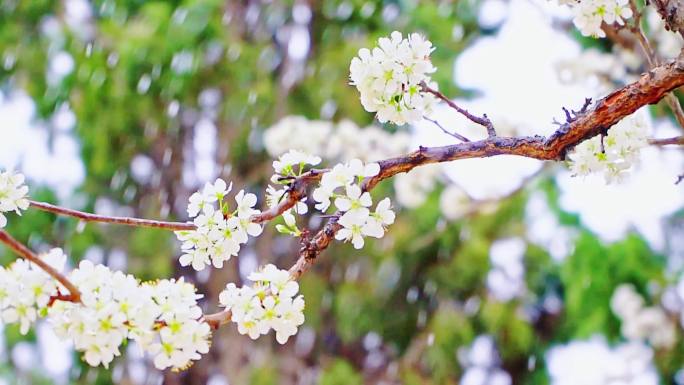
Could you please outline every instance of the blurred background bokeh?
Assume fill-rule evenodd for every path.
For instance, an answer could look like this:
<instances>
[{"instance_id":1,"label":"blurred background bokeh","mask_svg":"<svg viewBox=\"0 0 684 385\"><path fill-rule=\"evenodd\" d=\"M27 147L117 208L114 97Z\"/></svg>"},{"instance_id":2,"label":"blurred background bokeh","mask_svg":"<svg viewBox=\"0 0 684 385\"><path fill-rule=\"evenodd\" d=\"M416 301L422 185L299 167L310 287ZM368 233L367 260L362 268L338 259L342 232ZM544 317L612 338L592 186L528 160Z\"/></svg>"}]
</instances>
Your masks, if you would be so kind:
<instances>
[{"instance_id":1,"label":"blurred background bokeh","mask_svg":"<svg viewBox=\"0 0 684 385\"><path fill-rule=\"evenodd\" d=\"M356 0L286 1L0 0L0 168L22 171L29 180L32 198L97 213L185 221L188 195L218 176L258 195L262 206L274 156L291 146L316 146L328 163L356 156L372 161L417 147L455 142L427 121L414 127L379 126L361 106L356 89L348 85L348 65L355 52L394 30L423 33L437 48L432 56L440 91L490 115L504 134L549 134L563 106L578 108L586 97L600 96L632 79L645 68L633 51L615 48L610 41L582 38L572 27L567 11L544 0L478 1ZM132 345L107 369L90 367L42 321L25 337L14 324L3 327L0 336L0 384L347 384L567 384L579 373L595 373L591 384L613 383L605 368L624 365L620 384L684 383L684 347L680 318L684 289L676 290L684 260L684 186L673 184L684 168L681 149L645 149L642 164L623 186L606 186L602 180L573 178L563 164L547 165L524 159L477 159L416 170L415 174L382 183L373 195L392 197L399 214L387 236L357 251L347 244L335 243L300 282L306 300L305 325L282 347L269 334L254 342L229 325L216 332L210 353L184 373L160 372ZM198 272L178 265L179 246L172 232L89 224L30 210L9 222L8 231L40 252L52 246L65 248L72 266L87 258L146 280L185 276L205 294L204 309L215 312L218 294L228 282L240 282L261 263L287 268L297 259L298 241L275 232L272 224L223 268ZM666 316L654 328L672 328L674 342L665 346L627 338L621 320L610 305L616 287L630 283L645 302ZM665 106L657 105L649 110L656 134L681 134ZM664 30L655 17L650 33L668 55L676 55L682 43ZM483 134L447 109L435 112L442 124L475 137ZM305 219L314 232L324 223L314 212ZM294 128L282 124L299 125L300 139L288 137ZM16 257L0 248L3 265ZM294 122L278 123L292 114L307 118Z\"/></svg>"}]
</instances>

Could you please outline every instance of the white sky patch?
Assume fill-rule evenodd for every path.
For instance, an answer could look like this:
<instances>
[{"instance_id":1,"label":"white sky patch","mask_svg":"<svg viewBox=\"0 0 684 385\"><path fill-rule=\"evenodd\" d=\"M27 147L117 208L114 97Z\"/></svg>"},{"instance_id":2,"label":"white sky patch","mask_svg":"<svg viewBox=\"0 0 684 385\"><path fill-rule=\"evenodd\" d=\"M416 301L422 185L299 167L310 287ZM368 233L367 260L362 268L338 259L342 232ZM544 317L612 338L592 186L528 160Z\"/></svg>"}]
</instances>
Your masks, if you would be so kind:
<instances>
[{"instance_id":1,"label":"white sky patch","mask_svg":"<svg viewBox=\"0 0 684 385\"><path fill-rule=\"evenodd\" d=\"M38 343L40 347L39 352L41 357L41 361L46 371L55 382L60 384L67 383L69 378L68 375L73 363L72 347L71 343L63 341L54 333L52 325L48 323L42 322L37 324L37 331Z\"/></svg>"},{"instance_id":2,"label":"white sky patch","mask_svg":"<svg viewBox=\"0 0 684 385\"><path fill-rule=\"evenodd\" d=\"M35 110L35 104L29 96L22 92L18 91L0 98L0 118L3 122L3 126L0 130L7 133L0 142L0 168L14 170L24 173L32 183L47 185L55 191L60 199L65 199L82 183L85 177L85 169L80 156L80 145L69 128L64 125L60 126L50 136L46 126L42 123L36 121ZM59 114L65 113L61 110Z\"/></svg>"}]
</instances>

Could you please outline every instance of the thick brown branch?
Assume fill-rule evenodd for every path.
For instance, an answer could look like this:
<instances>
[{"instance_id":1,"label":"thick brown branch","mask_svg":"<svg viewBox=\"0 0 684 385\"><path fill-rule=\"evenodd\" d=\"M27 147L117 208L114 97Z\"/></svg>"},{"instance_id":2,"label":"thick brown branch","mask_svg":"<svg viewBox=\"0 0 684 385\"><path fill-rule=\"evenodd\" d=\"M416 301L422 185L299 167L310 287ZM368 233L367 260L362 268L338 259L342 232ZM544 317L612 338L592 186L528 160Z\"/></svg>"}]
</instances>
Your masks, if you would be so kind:
<instances>
[{"instance_id":1,"label":"thick brown branch","mask_svg":"<svg viewBox=\"0 0 684 385\"><path fill-rule=\"evenodd\" d=\"M39 267L65 287L70 293L68 296L61 296L57 299L79 302L81 294L77 287L70 282L65 276L51 266L36 255L27 247L9 235L6 231L0 230L0 241L6 245L18 255Z\"/></svg>"}]
</instances>

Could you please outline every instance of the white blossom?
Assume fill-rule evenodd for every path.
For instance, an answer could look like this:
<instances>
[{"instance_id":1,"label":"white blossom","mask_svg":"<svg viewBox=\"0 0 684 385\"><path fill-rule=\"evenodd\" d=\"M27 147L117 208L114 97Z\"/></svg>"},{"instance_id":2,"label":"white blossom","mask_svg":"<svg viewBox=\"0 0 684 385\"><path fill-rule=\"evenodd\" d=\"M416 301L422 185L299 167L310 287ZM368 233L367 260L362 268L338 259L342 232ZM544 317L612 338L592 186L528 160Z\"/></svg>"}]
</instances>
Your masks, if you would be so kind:
<instances>
[{"instance_id":1,"label":"white blossom","mask_svg":"<svg viewBox=\"0 0 684 385\"><path fill-rule=\"evenodd\" d=\"M358 57L353 58L350 67L350 82L359 90L362 104L367 111L376 113L377 118L382 124L389 121L399 125L417 122L432 112L432 107L436 99L432 94L423 91L423 83L435 87L429 75L436 70L432 64L429 57L434 48L431 43L418 34L412 33L405 40L400 32L395 31L388 37L378 39L378 46L372 49L362 48L358 53Z\"/></svg>"},{"instance_id":2,"label":"white blossom","mask_svg":"<svg viewBox=\"0 0 684 385\"><path fill-rule=\"evenodd\" d=\"M293 280L288 271L279 269L270 263L261 269L250 274L249 279L255 282L252 287L246 286L239 288L234 283L229 283L219 296L219 303L232 313L231 320L238 325L238 332L253 339L266 334L271 330L275 331L277 341L282 344L286 343L290 336L296 334L298 328L304 321L304 301L302 296L297 294L299 290L298 284Z\"/></svg>"},{"instance_id":3,"label":"white blossom","mask_svg":"<svg viewBox=\"0 0 684 385\"><path fill-rule=\"evenodd\" d=\"M242 245L248 241L248 236L256 237L260 235L263 230L261 225L252 221L252 217L261 212L253 207L258 203L256 195L241 190L235 195L236 209L231 212L230 207L224 199L233 186L218 178L214 184L207 183L201 193L197 192L191 196L188 213L198 215L192 220L197 229L176 231L176 235L181 243L182 256L178 259L182 266L190 265L196 270L200 271L210 265L219 268L233 256L237 255Z\"/></svg>"},{"instance_id":4,"label":"white blossom","mask_svg":"<svg viewBox=\"0 0 684 385\"><path fill-rule=\"evenodd\" d=\"M23 174L7 171L3 172L0 172L0 228L7 226L7 219L3 213L14 211L16 214L21 215L21 211L27 209L29 205L29 200L27 199L28 187L24 184L25 178Z\"/></svg>"},{"instance_id":5,"label":"white blossom","mask_svg":"<svg viewBox=\"0 0 684 385\"><path fill-rule=\"evenodd\" d=\"M96 265L89 261L83 261L68 277L81 292L81 303L56 301L47 311L57 335L72 341L76 350L82 352L84 360L91 366L108 366L116 356L120 355L120 346L127 339L135 340L143 350L153 355L155 366L160 369L170 367L175 370L184 369L209 350L210 326L201 320L202 312L196 301L203 296L196 294L195 287L183 280L162 280L152 283L140 283L135 277L119 272L114 272L102 265Z\"/></svg>"},{"instance_id":6,"label":"white blossom","mask_svg":"<svg viewBox=\"0 0 684 385\"><path fill-rule=\"evenodd\" d=\"M626 20L634 16L629 4L629 0L582 0L580 1L563 1L562 4L566 4L572 7L574 16L573 23L580 31L584 36L603 37L607 36L601 27L602 23L624 25Z\"/></svg>"},{"instance_id":7,"label":"white blossom","mask_svg":"<svg viewBox=\"0 0 684 385\"><path fill-rule=\"evenodd\" d=\"M273 166L275 174L283 177L290 176L298 176L302 174L305 165L309 165L313 166L317 165L321 162L321 158L298 150L291 150L280 156L279 159L273 162Z\"/></svg>"},{"instance_id":8,"label":"white blossom","mask_svg":"<svg viewBox=\"0 0 684 385\"><path fill-rule=\"evenodd\" d=\"M594 173L602 173L608 183L618 182L624 179L633 165L637 164L639 160L639 151L648 144L647 138L651 130L650 124L643 115L648 113L645 109L625 118L612 127L603 139L599 136L585 141L576 146L574 151L569 156L571 163L571 169L575 175L584 176Z\"/></svg>"},{"instance_id":9,"label":"white blossom","mask_svg":"<svg viewBox=\"0 0 684 385\"><path fill-rule=\"evenodd\" d=\"M14 262L7 268L0 267L0 318L5 323L19 323L21 334L26 334L39 315L46 310L51 298L58 294L58 285L56 281L39 267L28 261L21 259ZM63 270L66 259L61 249L52 249L47 253L37 256L58 271Z\"/></svg>"}]
</instances>

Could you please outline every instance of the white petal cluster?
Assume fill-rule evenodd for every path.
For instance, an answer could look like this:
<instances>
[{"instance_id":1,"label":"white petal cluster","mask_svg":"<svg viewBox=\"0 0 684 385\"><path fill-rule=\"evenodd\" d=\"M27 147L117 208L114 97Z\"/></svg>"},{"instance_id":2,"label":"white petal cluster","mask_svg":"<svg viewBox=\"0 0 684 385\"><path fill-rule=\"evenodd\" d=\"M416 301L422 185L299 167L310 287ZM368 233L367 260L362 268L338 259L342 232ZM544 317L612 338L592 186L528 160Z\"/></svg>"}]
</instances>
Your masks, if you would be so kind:
<instances>
[{"instance_id":1,"label":"white petal cluster","mask_svg":"<svg viewBox=\"0 0 684 385\"><path fill-rule=\"evenodd\" d=\"M637 164L639 160L640 149L648 144L648 135L652 129L643 115L647 111L639 111L622 120L610 129L607 136L603 137L603 149L600 136L587 140L576 146L574 152L569 155L571 162L571 169L575 175L584 176L594 173L602 173L608 183L618 182L624 179L633 165Z\"/></svg>"},{"instance_id":2,"label":"white petal cluster","mask_svg":"<svg viewBox=\"0 0 684 385\"><path fill-rule=\"evenodd\" d=\"M194 269L199 271L210 265L220 269L224 262L237 255L242 245L248 241L248 236L259 236L263 229L258 223L253 223L250 218L261 211L254 209L257 199L255 194L239 191L235 197L236 207L232 212L225 200L233 185L227 185L225 181L218 179L213 184L207 183L201 192L194 193L190 198L188 213L191 217L195 217L193 221L197 228L193 230L176 231L177 238L182 242L181 248L183 253L179 260L182 266L192 265Z\"/></svg>"},{"instance_id":3,"label":"white petal cluster","mask_svg":"<svg viewBox=\"0 0 684 385\"><path fill-rule=\"evenodd\" d=\"M421 120L425 115L429 115L436 100L434 96L422 90L422 84L431 83L430 74L436 70L430 60L430 54L434 49L430 41L425 40L422 36L416 33L410 34L405 40L400 32L395 31L388 37L378 39L378 46L372 49L362 48L358 53L358 57L353 58L350 67L350 76L351 84L357 87L360 93L361 103L367 111L376 113L376 117L381 123L390 122L400 125L407 123L415 123ZM436 87L435 83L429 86Z\"/></svg>"},{"instance_id":4,"label":"white petal cluster","mask_svg":"<svg viewBox=\"0 0 684 385\"><path fill-rule=\"evenodd\" d=\"M354 159L348 163L335 165L330 172L323 174L319 187L314 190L313 197L317 203L315 207L325 213L331 205L333 198L336 209L342 214L337 223L343 227L335 235L337 240L351 241L355 248L360 250L364 245L364 236L369 236L377 238L381 238L384 234L386 227L394 222L396 214L390 209L391 204L388 197L378 203L374 212L369 211L373 203L369 192L363 192L360 186L363 179L377 175L381 169L377 163L364 164L358 159Z\"/></svg>"},{"instance_id":5,"label":"white petal cluster","mask_svg":"<svg viewBox=\"0 0 684 385\"><path fill-rule=\"evenodd\" d=\"M610 347L602 336L596 336L588 340L576 340L564 345L557 346L547 351L545 359L550 379L550 385L573 385L577 384L590 385L656 385L660 383L657 372L653 364L653 350L643 343L635 342L624 343L614 347Z\"/></svg>"},{"instance_id":6,"label":"white petal cluster","mask_svg":"<svg viewBox=\"0 0 684 385\"><path fill-rule=\"evenodd\" d=\"M313 166L317 165L321 162L321 158L299 150L291 150L280 156L279 159L273 162L274 174L271 180L276 183L288 177L299 177L304 171L304 166L308 165Z\"/></svg>"},{"instance_id":7,"label":"white petal cluster","mask_svg":"<svg viewBox=\"0 0 684 385\"><path fill-rule=\"evenodd\" d=\"M45 312L53 296L58 295L58 286L55 280L37 266L23 259L16 261L7 268L0 267L0 318L3 323L20 323L20 334L26 334L31 326L41 314ZM49 253L38 256L60 272L64 267L66 258L61 249L52 249Z\"/></svg>"},{"instance_id":8,"label":"white petal cluster","mask_svg":"<svg viewBox=\"0 0 684 385\"><path fill-rule=\"evenodd\" d=\"M279 270L276 266L269 264L262 269L251 274L248 278L254 282L253 286L245 286L238 288L235 284L231 283L220 293L219 300L222 306L231 311L232 315L231 320L237 324L239 333L249 335L251 339L256 339L261 335L267 334L272 328L275 332L277 341L281 344L285 344L289 338L297 333L297 328L305 321L303 312L305 303L302 295L297 295L299 288L298 282L293 281L287 270Z\"/></svg>"},{"instance_id":9,"label":"white petal cluster","mask_svg":"<svg viewBox=\"0 0 684 385\"><path fill-rule=\"evenodd\" d=\"M202 354L208 352L211 334L210 326L200 320L202 313L196 302L202 296L195 293L195 287L183 280L162 280L152 283L140 283L135 277L118 272L114 272L104 265L95 265L89 261L82 261L77 269L70 274L69 279L82 291L81 303L56 301L49 309L50 320L58 336L73 341L75 349L83 353L84 360L91 366L103 365L107 367L120 352L119 347L127 338L136 341L141 348L154 356L154 364L159 369L171 368L177 370L186 368Z\"/></svg>"},{"instance_id":10,"label":"white petal cluster","mask_svg":"<svg viewBox=\"0 0 684 385\"><path fill-rule=\"evenodd\" d=\"M305 202L308 199L305 197L299 201L291 208L285 211L281 214L284 220L285 224L277 224L276 229L278 232L291 235L297 237L301 235L301 232L296 224L296 219L294 214L302 215L308 213L308 207ZM266 192L267 205L271 208L279 204L285 197L288 192L287 187L277 189L269 185Z\"/></svg>"},{"instance_id":11,"label":"white petal cluster","mask_svg":"<svg viewBox=\"0 0 684 385\"><path fill-rule=\"evenodd\" d=\"M21 210L25 210L29 207L29 202L27 198L29 188L24 184L25 178L23 174L6 171L4 172L0 172L0 228L4 228L7 224L7 219L3 213L15 211L19 215L21 215Z\"/></svg>"},{"instance_id":12,"label":"white petal cluster","mask_svg":"<svg viewBox=\"0 0 684 385\"><path fill-rule=\"evenodd\" d=\"M616 315L620 318L622 324L621 329L622 335L629 340L642 340L647 341L653 346L659 348L668 348L673 346L676 342L676 333L675 326L670 320L665 312L661 308L653 306L645 306L643 298L637 293L633 285L629 284L623 284L616 288L611 299L611 308Z\"/></svg>"},{"instance_id":13,"label":"white petal cluster","mask_svg":"<svg viewBox=\"0 0 684 385\"><path fill-rule=\"evenodd\" d=\"M633 13L629 5L629 0L581 0L577 1L566 1L562 3L571 5L573 9L573 23L583 35L595 37L605 37L606 35L601 27L602 23L624 25L626 20L632 17Z\"/></svg>"},{"instance_id":14,"label":"white petal cluster","mask_svg":"<svg viewBox=\"0 0 684 385\"><path fill-rule=\"evenodd\" d=\"M361 128L351 121L344 120L336 124L330 122L317 120L309 120L300 116L288 116L267 129L264 135L265 148L272 157L277 157L291 150L296 150L311 154L320 154L328 160L337 161L346 161L356 158L366 161L375 161L400 155L405 153L409 150L410 136L407 132L401 131L391 133L376 126Z\"/></svg>"}]
</instances>

